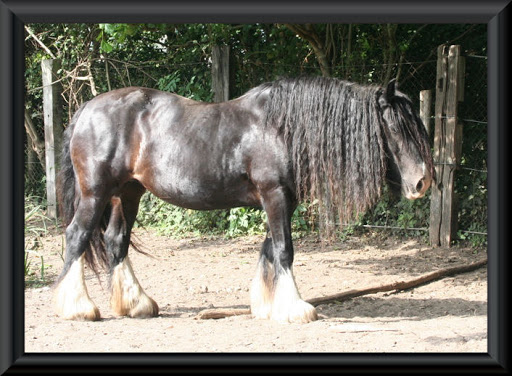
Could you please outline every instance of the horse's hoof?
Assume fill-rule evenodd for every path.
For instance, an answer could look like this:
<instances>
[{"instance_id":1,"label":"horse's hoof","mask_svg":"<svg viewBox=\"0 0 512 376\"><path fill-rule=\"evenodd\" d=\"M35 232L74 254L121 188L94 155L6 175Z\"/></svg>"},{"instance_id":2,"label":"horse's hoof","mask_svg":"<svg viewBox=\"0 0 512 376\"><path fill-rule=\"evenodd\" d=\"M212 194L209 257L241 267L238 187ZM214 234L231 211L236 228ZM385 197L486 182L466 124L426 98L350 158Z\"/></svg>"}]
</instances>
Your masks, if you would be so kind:
<instances>
[{"instance_id":1,"label":"horse's hoof","mask_svg":"<svg viewBox=\"0 0 512 376\"><path fill-rule=\"evenodd\" d=\"M271 306L270 304L266 304L257 307L255 306L251 306L251 314L254 319L261 319L266 320L270 318L271 314Z\"/></svg>"},{"instance_id":2,"label":"horse's hoof","mask_svg":"<svg viewBox=\"0 0 512 376\"><path fill-rule=\"evenodd\" d=\"M127 256L125 259L114 268L112 275L111 286L112 290L111 303L112 308L115 313L120 316L127 316L135 318L143 318L158 316L159 308L156 302L145 293L135 276L130 260Z\"/></svg>"},{"instance_id":3,"label":"horse's hoof","mask_svg":"<svg viewBox=\"0 0 512 376\"><path fill-rule=\"evenodd\" d=\"M69 314L65 315L61 315L62 318L67 320L84 321L98 321L102 318L101 317L99 310L97 307L93 307L93 309L89 311L85 312L76 312Z\"/></svg>"},{"instance_id":4,"label":"horse's hoof","mask_svg":"<svg viewBox=\"0 0 512 376\"><path fill-rule=\"evenodd\" d=\"M126 316L134 318L145 318L154 317L158 316L159 310L157 303L143 292L139 290L139 295L129 300L125 299L122 299L122 296L115 294L111 301L111 305L114 312L119 316Z\"/></svg>"},{"instance_id":5,"label":"horse's hoof","mask_svg":"<svg viewBox=\"0 0 512 376\"><path fill-rule=\"evenodd\" d=\"M57 299L55 306L56 313L60 317L67 320L84 321L97 321L101 319L100 311L99 310L90 299L82 298L81 300L73 302L73 304L63 304L61 300Z\"/></svg>"},{"instance_id":6,"label":"horse's hoof","mask_svg":"<svg viewBox=\"0 0 512 376\"><path fill-rule=\"evenodd\" d=\"M139 300L138 304L134 307L128 312L128 316L135 318L147 318L154 317L158 316L159 308L156 302L151 298L146 295L143 295L141 300Z\"/></svg>"},{"instance_id":7,"label":"horse's hoof","mask_svg":"<svg viewBox=\"0 0 512 376\"><path fill-rule=\"evenodd\" d=\"M275 321L281 322L296 323L308 323L317 320L318 316L315 308L310 304L302 300L296 300L292 305L285 307L280 307L280 309L276 307L273 308L271 319Z\"/></svg>"},{"instance_id":8,"label":"horse's hoof","mask_svg":"<svg viewBox=\"0 0 512 376\"><path fill-rule=\"evenodd\" d=\"M67 273L57 286L54 292L53 302L57 315L67 320L90 321L96 321L101 318L99 310L89 296L87 290L84 279L83 271L84 255L73 262Z\"/></svg>"}]
</instances>

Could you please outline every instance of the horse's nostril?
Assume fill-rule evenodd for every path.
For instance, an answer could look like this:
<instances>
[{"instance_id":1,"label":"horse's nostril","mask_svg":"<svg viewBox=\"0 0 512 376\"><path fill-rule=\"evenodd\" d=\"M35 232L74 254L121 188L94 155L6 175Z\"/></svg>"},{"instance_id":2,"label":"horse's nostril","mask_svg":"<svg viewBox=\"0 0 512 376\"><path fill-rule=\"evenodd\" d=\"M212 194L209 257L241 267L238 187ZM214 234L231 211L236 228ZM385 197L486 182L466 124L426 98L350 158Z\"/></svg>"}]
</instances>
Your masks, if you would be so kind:
<instances>
[{"instance_id":1,"label":"horse's nostril","mask_svg":"<svg viewBox=\"0 0 512 376\"><path fill-rule=\"evenodd\" d=\"M421 179L416 186L416 190L417 192L421 192L423 188L424 184L424 179Z\"/></svg>"}]
</instances>

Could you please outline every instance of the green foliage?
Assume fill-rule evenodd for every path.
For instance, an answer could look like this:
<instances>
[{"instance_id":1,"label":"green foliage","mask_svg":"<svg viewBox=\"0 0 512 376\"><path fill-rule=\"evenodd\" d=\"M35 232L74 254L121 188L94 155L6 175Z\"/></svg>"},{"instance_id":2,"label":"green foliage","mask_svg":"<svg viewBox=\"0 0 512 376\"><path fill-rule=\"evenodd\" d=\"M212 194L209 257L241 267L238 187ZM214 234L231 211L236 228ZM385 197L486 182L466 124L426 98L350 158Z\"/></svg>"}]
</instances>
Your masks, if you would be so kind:
<instances>
[{"instance_id":1,"label":"green foliage","mask_svg":"<svg viewBox=\"0 0 512 376\"><path fill-rule=\"evenodd\" d=\"M458 230L458 238L462 240L470 242L475 247L487 246L487 236L482 234L487 233L487 220L488 216L487 209L488 192L487 187L487 174L479 171L465 170L461 170L457 176L456 183L456 192L459 197L463 197L463 200L459 199L458 228L463 230Z\"/></svg>"},{"instance_id":2,"label":"green foliage","mask_svg":"<svg viewBox=\"0 0 512 376\"><path fill-rule=\"evenodd\" d=\"M173 237L208 235L222 235L230 238L245 235L264 234L266 230L267 216L263 210L249 207L241 207L225 210L198 211L182 208L166 203L150 193L145 193L141 200L138 217L138 221L140 225L157 229L158 232L164 235ZM292 229L296 238L311 231L314 226L313 220L317 217L311 213L312 206L301 204L296 209L292 218Z\"/></svg>"},{"instance_id":3,"label":"green foliage","mask_svg":"<svg viewBox=\"0 0 512 376\"><path fill-rule=\"evenodd\" d=\"M382 226L393 228L394 232L402 236L427 236L429 233L420 229L428 229L430 217L430 189L424 198L412 201L402 197L394 197L387 186L383 187L383 195L375 207L364 213L354 225L359 226L367 225ZM412 231L410 229L417 229Z\"/></svg>"},{"instance_id":4,"label":"green foliage","mask_svg":"<svg viewBox=\"0 0 512 376\"><path fill-rule=\"evenodd\" d=\"M161 234L176 237L193 234L193 235L206 234L218 234L222 232L227 228L228 222L227 220L228 212L220 210L214 211L196 211L175 206L166 203L150 193L146 193L141 200L138 219L138 222L144 226L156 228Z\"/></svg>"},{"instance_id":5,"label":"green foliage","mask_svg":"<svg viewBox=\"0 0 512 376\"><path fill-rule=\"evenodd\" d=\"M209 76L202 79L198 79L198 76L193 75L191 76L180 70L174 72L159 79L157 86L159 90L173 92L188 98L200 101L211 101L213 97L210 87ZM207 86L203 85L206 81Z\"/></svg>"},{"instance_id":6,"label":"green foliage","mask_svg":"<svg viewBox=\"0 0 512 376\"><path fill-rule=\"evenodd\" d=\"M240 207L231 209L228 217L229 225L227 229L227 236L232 237L249 234L250 235L258 233L264 233L266 229L266 225L267 217L265 211L252 208L244 207Z\"/></svg>"},{"instance_id":7,"label":"green foliage","mask_svg":"<svg viewBox=\"0 0 512 376\"><path fill-rule=\"evenodd\" d=\"M298 205L292 217L292 231L297 237L310 232L315 229L317 216L316 211L316 203L303 203Z\"/></svg>"},{"instance_id":8,"label":"green foliage","mask_svg":"<svg viewBox=\"0 0 512 376\"><path fill-rule=\"evenodd\" d=\"M27 162L27 167L25 170L25 193L33 199L37 199L41 202L44 202L43 198L46 193L46 178L45 171L42 165L36 161L31 161L30 165Z\"/></svg>"}]
</instances>

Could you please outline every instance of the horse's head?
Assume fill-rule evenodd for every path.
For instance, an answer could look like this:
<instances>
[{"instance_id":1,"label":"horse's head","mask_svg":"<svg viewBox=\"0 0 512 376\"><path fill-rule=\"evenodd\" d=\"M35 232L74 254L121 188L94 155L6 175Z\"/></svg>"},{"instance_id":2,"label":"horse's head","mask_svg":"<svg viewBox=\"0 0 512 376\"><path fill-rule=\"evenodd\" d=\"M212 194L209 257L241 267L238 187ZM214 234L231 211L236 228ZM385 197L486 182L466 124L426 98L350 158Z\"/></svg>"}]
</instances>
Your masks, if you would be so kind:
<instances>
[{"instance_id":1,"label":"horse's head","mask_svg":"<svg viewBox=\"0 0 512 376\"><path fill-rule=\"evenodd\" d=\"M391 188L396 193L400 192L407 198L412 200L422 197L430 186L434 176L433 163L427 134L423 124L419 117L412 108L412 103L408 97L396 90L396 82L393 78L389 83L386 88L379 93L378 102L382 116L384 137L386 146L388 163L387 178Z\"/></svg>"}]
</instances>

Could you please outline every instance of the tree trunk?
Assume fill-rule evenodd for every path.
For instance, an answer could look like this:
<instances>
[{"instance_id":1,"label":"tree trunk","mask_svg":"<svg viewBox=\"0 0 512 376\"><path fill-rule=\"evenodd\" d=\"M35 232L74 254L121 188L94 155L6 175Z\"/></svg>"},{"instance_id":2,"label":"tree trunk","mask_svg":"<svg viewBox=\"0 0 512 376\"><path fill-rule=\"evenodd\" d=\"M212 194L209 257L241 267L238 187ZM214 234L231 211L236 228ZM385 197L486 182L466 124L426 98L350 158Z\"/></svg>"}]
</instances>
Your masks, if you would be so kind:
<instances>
[{"instance_id":1,"label":"tree trunk","mask_svg":"<svg viewBox=\"0 0 512 376\"><path fill-rule=\"evenodd\" d=\"M30 141L28 144L31 149L35 152L40 163L43 169L45 168L45 146L44 139L41 138L34 124L33 123L31 117L25 109L24 117L24 121L27 137Z\"/></svg>"},{"instance_id":2,"label":"tree trunk","mask_svg":"<svg viewBox=\"0 0 512 376\"><path fill-rule=\"evenodd\" d=\"M396 53L397 49L396 40L396 35L397 25L386 24L383 31L383 38L386 42L386 46L383 50L384 57L384 61L386 65L386 69L383 84L387 84L390 80L393 72L393 68L397 62L396 57L397 59Z\"/></svg>"},{"instance_id":3,"label":"tree trunk","mask_svg":"<svg viewBox=\"0 0 512 376\"><path fill-rule=\"evenodd\" d=\"M320 67L323 76L328 77L331 75L331 68L328 60L325 43L321 40L318 34L312 25L313 24L307 24L303 25L299 24L285 24L289 29L303 39L309 42L314 52Z\"/></svg>"}]
</instances>

